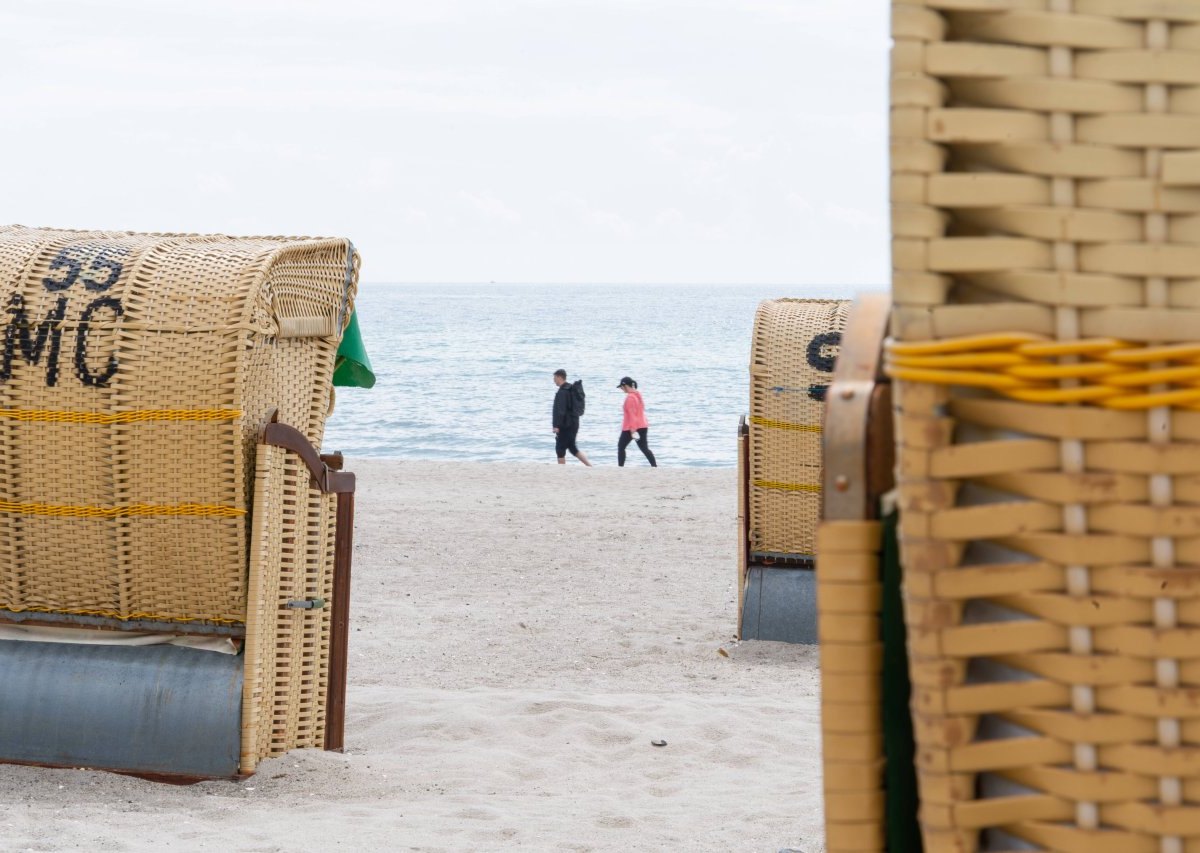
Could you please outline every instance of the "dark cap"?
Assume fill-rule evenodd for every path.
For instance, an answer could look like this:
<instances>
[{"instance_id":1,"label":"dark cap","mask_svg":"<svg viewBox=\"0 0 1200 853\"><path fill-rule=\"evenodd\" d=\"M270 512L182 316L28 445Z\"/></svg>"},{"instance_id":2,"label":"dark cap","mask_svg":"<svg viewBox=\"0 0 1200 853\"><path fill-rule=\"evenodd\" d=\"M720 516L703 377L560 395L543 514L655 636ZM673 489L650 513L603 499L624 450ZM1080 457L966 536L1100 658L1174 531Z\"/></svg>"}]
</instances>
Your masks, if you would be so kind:
<instances>
[{"instance_id":1,"label":"dark cap","mask_svg":"<svg viewBox=\"0 0 1200 853\"><path fill-rule=\"evenodd\" d=\"M637 387L636 383L631 377L626 376L621 378L617 387L628 386L636 388Z\"/></svg>"}]
</instances>

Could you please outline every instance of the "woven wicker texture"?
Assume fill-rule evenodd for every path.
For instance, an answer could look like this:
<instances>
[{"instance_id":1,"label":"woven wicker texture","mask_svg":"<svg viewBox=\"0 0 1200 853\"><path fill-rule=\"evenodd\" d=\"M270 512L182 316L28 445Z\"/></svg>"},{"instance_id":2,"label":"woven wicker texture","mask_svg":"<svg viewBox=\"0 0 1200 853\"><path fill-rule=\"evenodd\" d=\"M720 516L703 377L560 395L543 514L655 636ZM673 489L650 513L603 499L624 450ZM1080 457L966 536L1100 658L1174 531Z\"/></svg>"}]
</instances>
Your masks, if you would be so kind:
<instances>
[{"instance_id":1,"label":"woven wicker texture","mask_svg":"<svg viewBox=\"0 0 1200 853\"><path fill-rule=\"evenodd\" d=\"M3 226L0 230L0 299L5 300L4 345L0 353L0 503L0 608L175 621L241 622L245 619L249 497L256 434L273 410L319 446L329 402L334 352L350 310L357 278L357 255L345 240L262 238L62 231Z\"/></svg>"},{"instance_id":2,"label":"woven wicker texture","mask_svg":"<svg viewBox=\"0 0 1200 853\"><path fill-rule=\"evenodd\" d=\"M1190 380L1176 369L1192 367L1183 347L1200 339L1200 4L1191 0L897 0L893 5L892 152L894 336L904 344L893 352L905 587L923 833L927 850L1028 849L1124 853L1200 850L1200 491L1200 413L1188 411ZM1011 366L920 362L924 356L1037 355L1015 384L993 384L904 372L958 370L1011 379ZM970 348L963 340L992 335L1036 336L1040 343ZM1108 339L1107 348L1084 351L1080 339ZM1139 350L1151 361L1122 361L1121 353ZM1127 387L1112 378L1145 371Z\"/></svg>"},{"instance_id":3,"label":"woven wicker texture","mask_svg":"<svg viewBox=\"0 0 1200 853\"><path fill-rule=\"evenodd\" d=\"M884 745L881 719L883 647L880 638L881 589L879 563L880 523L872 521L826 521L818 527L816 545L820 557L817 575L821 679L821 709L826 848L830 853L855 853L884 850L885 797L883 788Z\"/></svg>"},{"instance_id":4,"label":"woven wicker texture","mask_svg":"<svg viewBox=\"0 0 1200 853\"><path fill-rule=\"evenodd\" d=\"M1173 344L1161 346L1132 345L1115 339L1082 339L1057 341L1025 334L971 336L930 342L892 343L887 348L887 372L894 378L920 382L992 389L1007 397L1028 402L1092 403L1108 408L1124 410L1146 410L1167 405L1200 410L1200 346L1193 344ZM1062 380L1075 380L1068 386Z\"/></svg>"},{"instance_id":5,"label":"woven wicker texture","mask_svg":"<svg viewBox=\"0 0 1200 853\"><path fill-rule=\"evenodd\" d=\"M243 700L241 773L252 773L259 761L299 747L321 748L324 742L326 692L328 677L336 498L311 489L309 472L295 455L275 446L258 446L254 499L254 527L251 544ZM317 609L288 609L287 602L321 598L327 606Z\"/></svg>"},{"instance_id":6,"label":"woven wicker texture","mask_svg":"<svg viewBox=\"0 0 1200 853\"><path fill-rule=\"evenodd\" d=\"M824 393L829 383L850 303L836 300L777 299L761 302L754 321L750 366L751 377L749 451L749 530L751 551L773 554L812 556L821 502L821 433Z\"/></svg>"}]
</instances>

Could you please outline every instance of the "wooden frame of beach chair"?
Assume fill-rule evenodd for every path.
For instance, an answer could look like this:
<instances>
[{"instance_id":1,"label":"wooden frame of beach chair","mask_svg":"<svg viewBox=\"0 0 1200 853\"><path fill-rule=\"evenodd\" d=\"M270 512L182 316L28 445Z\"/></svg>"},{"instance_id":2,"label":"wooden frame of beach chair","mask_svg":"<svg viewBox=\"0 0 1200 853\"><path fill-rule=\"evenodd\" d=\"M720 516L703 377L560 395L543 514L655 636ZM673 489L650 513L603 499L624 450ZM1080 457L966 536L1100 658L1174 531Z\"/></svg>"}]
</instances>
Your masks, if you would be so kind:
<instances>
[{"instance_id":1,"label":"wooden frame of beach chair","mask_svg":"<svg viewBox=\"0 0 1200 853\"><path fill-rule=\"evenodd\" d=\"M1133 853L1200 849L1200 366L1200 3L1148 0L897 0L893 3L892 156L894 322L888 370L895 380L902 551L918 753L921 818L926 850L1027 849Z\"/></svg>"},{"instance_id":2,"label":"wooden frame of beach chair","mask_svg":"<svg viewBox=\"0 0 1200 853\"><path fill-rule=\"evenodd\" d=\"M334 354L352 309L360 258L347 240L80 232L0 227L0 285L9 295L0 377L0 446L7 459L0 485L0 624L68 628L58 645L12 635L1 641L0 761L106 769L180 781L250 775L261 760L297 747L342 748L354 476L341 470L341 457L316 451L330 407ZM223 637L243 644L237 657L175 646L103 642L103 636Z\"/></svg>"},{"instance_id":3,"label":"wooden frame of beach chair","mask_svg":"<svg viewBox=\"0 0 1200 853\"><path fill-rule=\"evenodd\" d=\"M851 307L825 409L823 452L823 511L816 535L816 568L821 677L821 710L826 849L832 853L885 850L887 802L884 727L885 702L883 601L885 588L881 556L883 537L880 516L880 497L892 488L893 446L890 385L881 374L881 348L891 308L886 294L860 296ZM898 667L905 666L901 649Z\"/></svg>"}]
</instances>

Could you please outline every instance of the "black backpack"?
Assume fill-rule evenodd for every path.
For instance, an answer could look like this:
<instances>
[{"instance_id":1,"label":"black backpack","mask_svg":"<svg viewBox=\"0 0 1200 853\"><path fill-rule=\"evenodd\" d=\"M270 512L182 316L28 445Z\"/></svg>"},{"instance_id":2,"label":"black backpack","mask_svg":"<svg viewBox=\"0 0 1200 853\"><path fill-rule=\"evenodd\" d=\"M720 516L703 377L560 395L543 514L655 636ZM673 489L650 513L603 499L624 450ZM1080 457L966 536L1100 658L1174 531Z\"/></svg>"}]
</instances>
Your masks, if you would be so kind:
<instances>
[{"instance_id":1,"label":"black backpack","mask_svg":"<svg viewBox=\"0 0 1200 853\"><path fill-rule=\"evenodd\" d=\"M578 417L584 415L586 401L583 387L582 380L578 380L570 385L568 397L568 412Z\"/></svg>"}]
</instances>

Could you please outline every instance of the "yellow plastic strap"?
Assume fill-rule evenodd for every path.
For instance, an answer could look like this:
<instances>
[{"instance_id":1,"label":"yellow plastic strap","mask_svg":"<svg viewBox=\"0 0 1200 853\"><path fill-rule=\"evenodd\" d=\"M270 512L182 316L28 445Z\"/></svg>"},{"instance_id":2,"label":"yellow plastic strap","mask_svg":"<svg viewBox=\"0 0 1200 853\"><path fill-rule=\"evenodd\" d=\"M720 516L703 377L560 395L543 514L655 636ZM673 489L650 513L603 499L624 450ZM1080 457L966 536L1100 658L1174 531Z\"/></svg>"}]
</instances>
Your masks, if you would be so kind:
<instances>
[{"instance_id":1,"label":"yellow plastic strap","mask_svg":"<svg viewBox=\"0 0 1200 853\"><path fill-rule=\"evenodd\" d=\"M751 423L757 425L769 428L809 432L823 432L823 427L819 424L801 424L763 418L753 415L750 419Z\"/></svg>"},{"instance_id":2,"label":"yellow plastic strap","mask_svg":"<svg viewBox=\"0 0 1200 853\"><path fill-rule=\"evenodd\" d=\"M889 340L886 345L888 352L894 356L927 355L994 349L999 350L1010 349L1017 345L1038 341L1046 341L1042 336L1025 333L1002 333L968 336L937 341L905 342Z\"/></svg>"},{"instance_id":3,"label":"yellow plastic strap","mask_svg":"<svg viewBox=\"0 0 1200 853\"><path fill-rule=\"evenodd\" d=\"M1013 366L1006 371L1010 375L1018 378L1045 381L1079 378L1092 378L1110 376L1123 370L1120 366L1097 362L1084 362L1080 363L1056 364L1030 364Z\"/></svg>"},{"instance_id":4,"label":"yellow plastic strap","mask_svg":"<svg viewBox=\"0 0 1200 853\"><path fill-rule=\"evenodd\" d=\"M1032 357L1055 357L1101 353L1106 353L1117 348L1130 346L1125 342L1120 340L1108 338L1093 338L1064 341L1045 341L1025 344L1017 347L1016 351L1021 354Z\"/></svg>"},{"instance_id":5,"label":"yellow plastic strap","mask_svg":"<svg viewBox=\"0 0 1200 853\"><path fill-rule=\"evenodd\" d=\"M822 491L821 485L759 480L755 479L752 484L756 487L777 490L790 491L809 492L814 493Z\"/></svg>"},{"instance_id":6,"label":"yellow plastic strap","mask_svg":"<svg viewBox=\"0 0 1200 853\"><path fill-rule=\"evenodd\" d=\"M187 623L199 621L232 625L242 625L245 621L218 617L202 616L187 616L183 617L141 612L125 614L109 610L74 608L25 607L13 606L0 602L0 608L15 613L23 612L96 616L122 621L141 620Z\"/></svg>"},{"instance_id":7,"label":"yellow plastic strap","mask_svg":"<svg viewBox=\"0 0 1200 853\"><path fill-rule=\"evenodd\" d=\"M976 371L958 371L890 366L887 372L893 378L915 382L924 382L936 384L947 384L999 389L1027 387L1031 384L1001 373L988 373Z\"/></svg>"},{"instance_id":8,"label":"yellow plastic strap","mask_svg":"<svg viewBox=\"0 0 1200 853\"><path fill-rule=\"evenodd\" d=\"M226 517L238 517L246 514L246 510L229 506L188 503L172 505L134 504L112 507L102 507L82 505L69 505L27 502L0 501L0 512L27 515L82 518L150 517L161 516Z\"/></svg>"},{"instance_id":9,"label":"yellow plastic strap","mask_svg":"<svg viewBox=\"0 0 1200 853\"><path fill-rule=\"evenodd\" d=\"M1200 402L1200 389L1181 389L1183 390L1166 391L1137 395L1124 395L1103 401L1103 405L1109 408L1124 410L1142 410L1165 406L1188 405Z\"/></svg>"},{"instance_id":10,"label":"yellow plastic strap","mask_svg":"<svg viewBox=\"0 0 1200 853\"><path fill-rule=\"evenodd\" d=\"M1104 383L1110 385L1122 387L1133 387L1186 382L1193 380L1200 379L1200 365L1196 365L1129 372L1125 372L1105 378Z\"/></svg>"},{"instance_id":11,"label":"yellow plastic strap","mask_svg":"<svg viewBox=\"0 0 1200 853\"><path fill-rule=\"evenodd\" d=\"M1131 347L1113 350L1105 355L1106 360L1121 363L1146 363L1158 361L1189 361L1200 357L1200 344L1178 344L1149 347Z\"/></svg>"},{"instance_id":12,"label":"yellow plastic strap","mask_svg":"<svg viewBox=\"0 0 1200 853\"><path fill-rule=\"evenodd\" d=\"M0 409L0 418L27 422L89 424L113 424L164 421L235 421L244 414L239 410L229 409L197 410L140 410L124 412L84 412L61 410L40 410Z\"/></svg>"},{"instance_id":13,"label":"yellow plastic strap","mask_svg":"<svg viewBox=\"0 0 1200 853\"><path fill-rule=\"evenodd\" d=\"M1016 389L1006 392L1007 396L1023 402L1042 403L1072 403L1098 401L1113 397L1121 393L1118 389L1102 386L1082 386L1071 388L1026 388Z\"/></svg>"},{"instance_id":14,"label":"yellow plastic strap","mask_svg":"<svg viewBox=\"0 0 1200 853\"><path fill-rule=\"evenodd\" d=\"M977 335L941 341L894 344L888 348L885 370L889 376L906 381L991 389L1008 398L1034 403L1091 403L1117 410L1143 410L1158 407L1200 408L1200 344L1139 347L1114 337L1056 341L1029 335ZM997 348L1006 341L1010 351L1005 352Z\"/></svg>"},{"instance_id":15,"label":"yellow plastic strap","mask_svg":"<svg viewBox=\"0 0 1200 853\"><path fill-rule=\"evenodd\" d=\"M913 367L943 369L956 368L983 368L1030 364L1031 360L1012 353L996 352L980 352L959 354L916 356L898 356L891 358L890 363L899 367Z\"/></svg>"}]
</instances>

